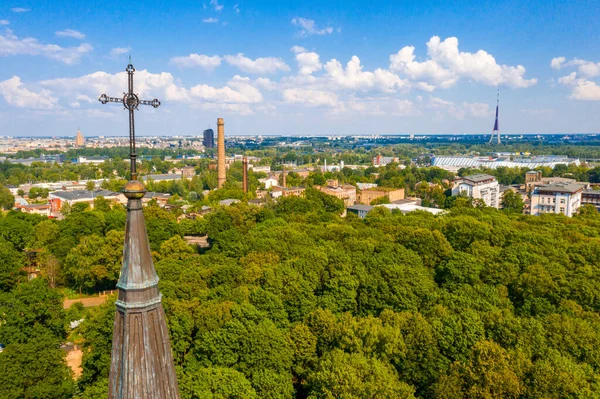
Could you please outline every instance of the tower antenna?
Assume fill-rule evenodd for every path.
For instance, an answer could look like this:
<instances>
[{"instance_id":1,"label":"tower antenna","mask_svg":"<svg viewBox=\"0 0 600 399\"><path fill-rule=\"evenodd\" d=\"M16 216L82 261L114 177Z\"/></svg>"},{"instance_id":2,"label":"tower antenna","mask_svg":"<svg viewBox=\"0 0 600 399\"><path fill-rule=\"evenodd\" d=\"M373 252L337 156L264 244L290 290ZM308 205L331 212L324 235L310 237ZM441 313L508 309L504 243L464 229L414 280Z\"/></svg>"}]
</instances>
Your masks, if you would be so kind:
<instances>
[{"instance_id":1,"label":"tower antenna","mask_svg":"<svg viewBox=\"0 0 600 399\"><path fill-rule=\"evenodd\" d=\"M497 94L497 104L496 108L495 121L493 131L490 139L489 144L494 144L494 137L496 137L496 144L501 144L501 140L499 130L499 122L498 118L499 112L499 87L498 85Z\"/></svg>"}]
</instances>

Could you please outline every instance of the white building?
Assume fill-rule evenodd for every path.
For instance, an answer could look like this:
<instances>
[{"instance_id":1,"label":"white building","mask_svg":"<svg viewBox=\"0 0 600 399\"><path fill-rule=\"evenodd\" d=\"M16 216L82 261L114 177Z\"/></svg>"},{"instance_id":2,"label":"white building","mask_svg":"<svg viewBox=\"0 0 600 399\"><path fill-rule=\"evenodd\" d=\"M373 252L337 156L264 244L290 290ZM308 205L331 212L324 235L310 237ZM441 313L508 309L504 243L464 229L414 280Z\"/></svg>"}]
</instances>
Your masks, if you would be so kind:
<instances>
[{"instance_id":1,"label":"white building","mask_svg":"<svg viewBox=\"0 0 600 399\"><path fill-rule=\"evenodd\" d=\"M265 188L265 189L269 190L268 189L279 184L278 181L278 179L274 177L267 177L269 178L264 178L258 179L259 183L263 184Z\"/></svg>"},{"instance_id":2,"label":"white building","mask_svg":"<svg viewBox=\"0 0 600 399\"><path fill-rule=\"evenodd\" d=\"M535 188L531 195L531 215L539 215L548 213L563 214L569 217L573 216L577 211L581 205L582 199L582 193L586 184L576 183L569 183L567 184L555 184L543 186L539 186Z\"/></svg>"},{"instance_id":3,"label":"white building","mask_svg":"<svg viewBox=\"0 0 600 399\"><path fill-rule=\"evenodd\" d=\"M495 177L487 174L476 174L457 179L454 181L454 185L452 189L452 196L464 195L476 199L482 199L487 206L493 207L498 209L500 200L499 185Z\"/></svg>"}]
</instances>

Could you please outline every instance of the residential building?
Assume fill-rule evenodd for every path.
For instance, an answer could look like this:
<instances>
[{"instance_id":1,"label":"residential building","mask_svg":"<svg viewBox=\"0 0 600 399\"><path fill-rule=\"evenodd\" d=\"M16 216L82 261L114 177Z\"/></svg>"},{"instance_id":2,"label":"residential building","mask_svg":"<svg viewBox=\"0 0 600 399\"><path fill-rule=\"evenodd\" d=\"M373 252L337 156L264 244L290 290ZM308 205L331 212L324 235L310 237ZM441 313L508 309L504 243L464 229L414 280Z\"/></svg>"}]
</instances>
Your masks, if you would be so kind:
<instances>
[{"instance_id":1,"label":"residential building","mask_svg":"<svg viewBox=\"0 0 600 399\"><path fill-rule=\"evenodd\" d=\"M203 142L202 142L205 148L215 148L214 135L214 130L209 128L203 131Z\"/></svg>"},{"instance_id":2,"label":"residential building","mask_svg":"<svg viewBox=\"0 0 600 399\"><path fill-rule=\"evenodd\" d=\"M303 197L304 195L305 189L302 187L288 187L274 186L272 187L271 196L274 198L294 196L298 196Z\"/></svg>"},{"instance_id":3,"label":"residential building","mask_svg":"<svg viewBox=\"0 0 600 399\"><path fill-rule=\"evenodd\" d=\"M372 161L372 165L377 167L386 166L391 163L399 163L399 158L397 157L386 157L379 155L375 156L377 157L373 157Z\"/></svg>"},{"instance_id":4,"label":"residential building","mask_svg":"<svg viewBox=\"0 0 600 399\"><path fill-rule=\"evenodd\" d=\"M21 212L32 214L36 214L49 217L51 216L52 208L51 204L26 204L28 205L18 206Z\"/></svg>"},{"instance_id":5,"label":"residential building","mask_svg":"<svg viewBox=\"0 0 600 399\"><path fill-rule=\"evenodd\" d=\"M498 182L494 176L483 174L477 174L455 179L452 191L452 196L465 195L474 199L482 199L486 205L495 208L499 208L500 197L499 186Z\"/></svg>"},{"instance_id":6,"label":"residential building","mask_svg":"<svg viewBox=\"0 0 600 399\"><path fill-rule=\"evenodd\" d=\"M261 166L249 165L249 170L254 170L252 171L256 173L260 173L260 172L269 174L271 171L271 167L269 166Z\"/></svg>"},{"instance_id":7,"label":"residential building","mask_svg":"<svg viewBox=\"0 0 600 399\"><path fill-rule=\"evenodd\" d=\"M48 197L52 212L58 212L66 202L71 206L77 203L85 202L89 204L91 208L93 208L95 198L102 197L112 202L122 204L126 203L126 199L123 194L105 190L97 190L93 191L83 190L77 190L73 191L58 191L50 192Z\"/></svg>"},{"instance_id":8,"label":"residential building","mask_svg":"<svg viewBox=\"0 0 600 399\"><path fill-rule=\"evenodd\" d=\"M582 193L586 184L576 183L557 183L549 185L536 187L531 195L530 215L539 215L548 213L563 214L570 217L574 215L582 204Z\"/></svg>"},{"instance_id":9,"label":"residential building","mask_svg":"<svg viewBox=\"0 0 600 399\"><path fill-rule=\"evenodd\" d=\"M592 205L596 207L596 209L600 211L600 190L584 190L582 193L581 205Z\"/></svg>"},{"instance_id":10,"label":"residential building","mask_svg":"<svg viewBox=\"0 0 600 399\"><path fill-rule=\"evenodd\" d=\"M357 201L361 204L365 205L369 205L375 200L383 197L387 198L389 202L393 202L399 200L404 199L405 193L403 188L393 189L395 188L389 188L380 187L376 188L373 188L362 190L357 194Z\"/></svg>"},{"instance_id":11,"label":"residential building","mask_svg":"<svg viewBox=\"0 0 600 399\"><path fill-rule=\"evenodd\" d=\"M318 186L313 187L326 194L331 195L339 199L343 200L346 207L353 205L356 201L357 193L356 187L351 185L347 185L337 186L330 185L322 187Z\"/></svg>"},{"instance_id":12,"label":"residential building","mask_svg":"<svg viewBox=\"0 0 600 399\"><path fill-rule=\"evenodd\" d=\"M142 199L142 203L143 205L147 205L150 201L155 200L158 204L160 206L165 206L168 202L171 197L171 194L167 193L151 192L146 192L143 198Z\"/></svg>"},{"instance_id":13,"label":"residential building","mask_svg":"<svg viewBox=\"0 0 600 399\"><path fill-rule=\"evenodd\" d=\"M556 184L564 184L575 183L576 179L557 177L543 177L541 171L528 171L525 176L525 189L527 193L531 193L535 188L535 187L540 186Z\"/></svg>"},{"instance_id":14,"label":"residential building","mask_svg":"<svg viewBox=\"0 0 600 399\"><path fill-rule=\"evenodd\" d=\"M186 179L190 179L195 176L195 168L192 166L184 166L181 170L181 172L182 178Z\"/></svg>"},{"instance_id":15,"label":"residential building","mask_svg":"<svg viewBox=\"0 0 600 399\"><path fill-rule=\"evenodd\" d=\"M352 213L356 214L359 218L365 218L366 215L373 209L374 209L374 206L360 204L356 204L347 207L347 214Z\"/></svg>"}]
</instances>

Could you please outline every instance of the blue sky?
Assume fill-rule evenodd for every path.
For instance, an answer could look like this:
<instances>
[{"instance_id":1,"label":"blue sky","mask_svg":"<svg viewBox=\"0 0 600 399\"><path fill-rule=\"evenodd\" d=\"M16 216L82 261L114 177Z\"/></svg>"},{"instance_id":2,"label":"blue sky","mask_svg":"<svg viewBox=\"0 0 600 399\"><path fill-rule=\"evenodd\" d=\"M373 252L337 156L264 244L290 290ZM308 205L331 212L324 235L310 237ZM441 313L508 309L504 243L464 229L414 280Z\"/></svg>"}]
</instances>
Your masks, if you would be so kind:
<instances>
[{"instance_id":1,"label":"blue sky","mask_svg":"<svg viewBox=\"0 0 600 399\"><path fill-rule=\"evenodd\" d=\"M130 54L136 69L136 90L144 99L158 97L164 103L158 110L143 108L137 116L138 135L195 135L208 126L214 126L218 117L225 117L227 134L302 134L487 133L492 129L497 86L501 92L500 127L502 133L543 133L596 132L600 130L600 45L598 23L600 9L594 1L525 2L521 1L298 1L187 0L123 2L70 0L41 2L4 0L0 8L0 135L73 135L79 126L86 136L127 134L127 116L116 104L101 105L96 99L102 92L117 97L125 88L125 67Z\"/></svg>"}]
</instances>

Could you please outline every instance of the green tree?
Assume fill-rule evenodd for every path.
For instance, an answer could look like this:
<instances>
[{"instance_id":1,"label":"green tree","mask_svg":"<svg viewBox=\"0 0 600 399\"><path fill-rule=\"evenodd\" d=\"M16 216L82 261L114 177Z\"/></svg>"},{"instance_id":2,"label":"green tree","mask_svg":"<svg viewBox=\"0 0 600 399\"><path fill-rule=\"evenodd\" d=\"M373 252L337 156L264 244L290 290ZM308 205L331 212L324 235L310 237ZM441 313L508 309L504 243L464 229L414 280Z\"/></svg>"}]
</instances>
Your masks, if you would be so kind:
<instances>
[{"instance_id":1,"label":"green tree","mask_svg":"<svg viewBox=\"0 0 600 399\"><path fill-rule=\"evenodd\" d=\"M9 210L13 208L14 207L15 199L8 188L5 187L0 185L0 208L7 210Z\"/></svg>"},{"instance_id":2,"label":"green tree","mask_svg":"<svg viewBox=\"0 0 600 399\"><path fill-rule=\"evenodd\" d=\"M71 373L64 360L64 353L59 347L60 342L54 337L46 335L32 337L26 342L9 344L0 356L0 397L7 399L35 399L39 398L56 399L67 399L72 397L75 386Z\"/></svg>"},{"instance_id":3,"label":"green tree","mask_svg":"<svg viewBox=\"0 0 600 399\"><path fill-rule=\"evenodd\" d=\"M503 209L512 212L521 213L523 212L524 204L520 193L511 191L512 190L507 190L502 197L501 205Z\"/></svg>"},{"instance_id":4,"label":"green tree","mask_svg":"<svg viewBox=\"0 0 600 399\"><path fill-rule=\"evenodd\" d=\"M307 383L309 390L309 398L345 398L349 399L392 398L414 398L414 389L407 384L399 380L395 370L387 363L355 353L349 354L336 349L323 357L314 371L308 376Z\"/></svg>"}]
</instances>

